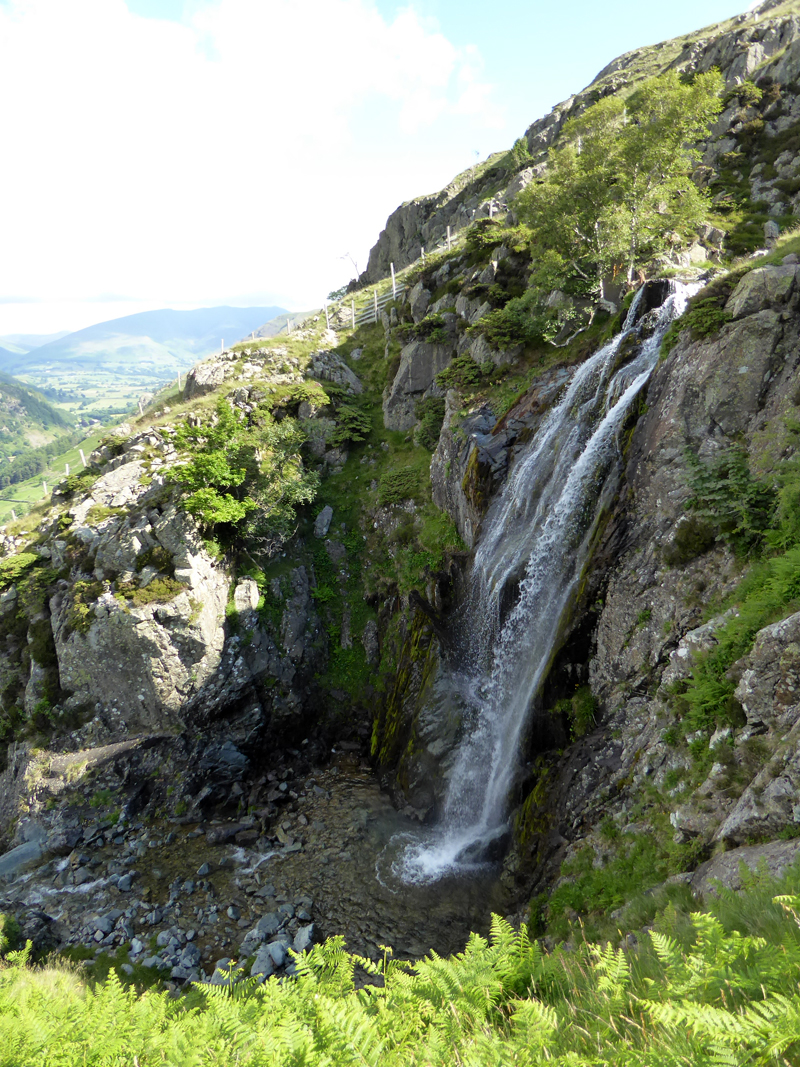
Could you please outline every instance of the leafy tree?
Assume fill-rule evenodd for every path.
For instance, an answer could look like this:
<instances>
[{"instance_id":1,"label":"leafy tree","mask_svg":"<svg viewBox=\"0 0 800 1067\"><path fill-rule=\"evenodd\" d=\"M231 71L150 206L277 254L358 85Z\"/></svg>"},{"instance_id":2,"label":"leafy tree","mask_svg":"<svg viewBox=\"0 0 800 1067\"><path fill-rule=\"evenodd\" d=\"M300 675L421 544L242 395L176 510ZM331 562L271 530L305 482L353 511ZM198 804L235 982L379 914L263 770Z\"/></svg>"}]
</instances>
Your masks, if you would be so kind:
<instances>
[{"instance_id":1,"label":"leafy tree","mask_svg":"<svg viewBox=\"0 0 800 1067\"><path fill-rule=\"evenodd\" d=\"M630 280L639 264L669 246L673 234L686 235L701 221L708 207L707 195L697 189L690 177L693 143L703 136L720 107L721 76L714 70L685 83L673 72L648 80L625 101L612 95L593 105L564 128L569 143L550 152L549 170L542 181L530 184L518 197L519 217L532 228L534 250L557 252L564 260L569 273L583 280L586 291L602 293L602 278L623 268Z\"/></svg>"},{"instance_id":2,"label":"leafy tree","mask_svg":"<svg viewBox=\"0 0 800 1067\"><path fill-rule=\"evenodd\" d=\"M295 507L314 498L318 482L317 474L304 470L299 451L307 438L296 421L288 416L277 422L269 411L260 410L253 424L240 420L227 400L223 398L217 405L214 415L200 425L182 427L177 439L178 446L193 452L191 458L176 468L173 475L188 494L184 504L187 511L197 516L205 526L232 526L246 538L271 552L292 534L295 524Z\"/></svg>"}]
</instances>

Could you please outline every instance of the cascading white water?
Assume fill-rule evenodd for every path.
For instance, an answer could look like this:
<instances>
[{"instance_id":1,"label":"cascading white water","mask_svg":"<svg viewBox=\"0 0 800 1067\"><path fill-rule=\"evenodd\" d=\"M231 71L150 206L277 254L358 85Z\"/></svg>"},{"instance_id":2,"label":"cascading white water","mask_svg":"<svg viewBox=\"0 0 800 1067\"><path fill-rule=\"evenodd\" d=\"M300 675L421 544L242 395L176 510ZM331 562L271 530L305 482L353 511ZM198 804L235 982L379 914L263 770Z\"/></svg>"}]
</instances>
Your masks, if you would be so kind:
<instances>
[{"instance_id":1,"label":"cascading white water","mask_svg":"<svg viewBox=\"0 0 800 1067\"><path fill-rule=\"evenodd\" d=\"M633 350L636 356L625 362L626 339L633 333L642 287L627 317L623 331L579 368L561 401L549 413L484 520L472 570L472 597L466 617L469 621L468 650L461 665L444 669L437 684L458 692L465 707L460 744L456 752L441 826L424 839L407 841L391 863L394 876L411 883L425 883L480 862L488 844L505 830L507 798L515 776L520 739L556 646L562 622L585 563L611 471L619 454L618 432L635 399L655 368L664 332L683 309L691 290L678 284L659 310L655 331Z\"/></svg>"}]
</instances>

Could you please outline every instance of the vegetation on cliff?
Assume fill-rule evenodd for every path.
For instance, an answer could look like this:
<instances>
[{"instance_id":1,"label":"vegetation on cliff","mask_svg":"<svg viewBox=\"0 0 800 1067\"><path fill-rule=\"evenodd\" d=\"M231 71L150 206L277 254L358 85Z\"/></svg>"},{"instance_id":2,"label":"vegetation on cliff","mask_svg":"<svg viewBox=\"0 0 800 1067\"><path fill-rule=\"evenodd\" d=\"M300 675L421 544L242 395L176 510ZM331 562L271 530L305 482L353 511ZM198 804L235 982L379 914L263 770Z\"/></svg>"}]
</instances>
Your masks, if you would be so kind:
<instances>
[{"instance_id":1,"label":"vegetation on cliff","mask_svg":"<svg viewBox=\"0 0 800 1067\"><path fill-rule=\"evenodd\" d=\"M800 1053L800 998L796 986L800 965L800 897L774 894L776 887L756 878L742 897L724 891L706 911L687 911L670 903L657 914L646 934L630 935L619 945L583 942L577 950L546 952L539 943L495 916L488 940L473 934L462 953L446 959L432 954L412 967L386 954L379 964L347 953L337 937L297 958L294 980L269 978L263 986L241 976L234 986L196 987L179 1003L153 991L138 994L112 970L104 983L88 985L67 968L30 968L25 951L10 954L0 972L0 1064L10 1067L64 1065L168 1064L175 1067L226 1062L277 1067L465 1063L473 1066L562 1064L566 1067L613 1064L673 1067L678 1064L797 1064Z\"/></svg>"}]
</instances>

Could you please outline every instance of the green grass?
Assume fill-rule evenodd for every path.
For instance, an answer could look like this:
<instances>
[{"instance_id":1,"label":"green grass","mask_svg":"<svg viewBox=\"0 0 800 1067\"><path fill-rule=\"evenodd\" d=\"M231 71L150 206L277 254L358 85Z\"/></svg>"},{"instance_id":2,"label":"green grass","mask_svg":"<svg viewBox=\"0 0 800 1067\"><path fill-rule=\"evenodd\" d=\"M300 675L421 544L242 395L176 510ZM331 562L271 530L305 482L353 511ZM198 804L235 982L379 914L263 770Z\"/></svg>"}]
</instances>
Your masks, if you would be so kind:
<instances>
[{"instance_id":1,"label":"green grass","mask_svg":"<svg viewBox=\"0 0 800 1067\"><path fill-rule=\"evenodd\" d=\"M119 972L125 953L102 954L90 969L65 962L34 968L25 953L10 953L0 972L0 1067L76 1067L132 1064L143 1067L236 1063L244 1067L450 1067L453 1063L479 1067L673 1067L683 1064L797 1065L800 1052L800 927L797 920L799 877L795 868L776 883L759 872L747 876L740 895L723 890L700 910L684 887L666 887L627 905L626 918L648 922L628 943L616 932L610 940L593 941L576 925L571 952L560 948L548 953L527 934L495 916L488 939L472 934L462 954L444 958L431 954L411 967L393 959L390 948L378 962L346 953L342 938L333 938L298 959L296 980L241 981L233 988L197 986L179 1001L148 987L158 975L137 971L129 978ZM356 989L356 970L376 977Z\"/></svg>"},{"instance_id":2,"label":"green grass","mask_svg":"<svg viewBox=\"0 0 800 1067\"><path fill-rule=\"evenodd\" d=\"M52 490L65 476L65 468L68 463L71 473L80 473L83 469L78 448L82 448L88 460L89 453L96 448L101 439L107 435L108 429L104 428L88 437L78 445L72 447L50 460L46 470L25 481L0 489L0 523L7 523L12 517L12 509L20 517L28 512L31 507L49 498ZM47 485L49 495L44 499L42 485L43 480Z\"/></svg>"}]
</instances>

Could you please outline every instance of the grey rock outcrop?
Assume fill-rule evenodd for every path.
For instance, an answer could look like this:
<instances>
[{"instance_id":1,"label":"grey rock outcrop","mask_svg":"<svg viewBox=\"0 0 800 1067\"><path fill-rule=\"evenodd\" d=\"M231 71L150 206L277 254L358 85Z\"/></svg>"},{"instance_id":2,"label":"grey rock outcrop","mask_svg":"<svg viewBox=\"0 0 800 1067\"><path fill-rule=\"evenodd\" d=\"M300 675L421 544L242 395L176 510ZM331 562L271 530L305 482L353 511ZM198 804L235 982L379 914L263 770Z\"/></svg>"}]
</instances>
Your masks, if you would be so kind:
<instances>
[{"instance_id":1,"label":"grey rock outcrop","mask_svg":"<svg viewBox=\"0 0 800 1067\"><path fill-rule=\"evenodd\" d=\"M390 430L409 430L417 423L415 407L417 401L429 395L442 395L442 391L435 383L436 375L447 367L455 351L450 344L432 344L422 341L414 341L403 348L399 367L393 381L387 388L383 402L384 424Z\"/></svg>"},{"instance_id":2,"label":"grey rock outcrop","mask_svg":"<svg viewBox=\"0 0 800 1067\"><path fill-rule=\"evenodd\" d=\"M214 391L222 385L231 371L230 365L216 359L195 365L187 374L183 392L184 401L205 395Z\"/></svg>"},{"instance_id":3,"label":"grey rock outcrop","mask_svg":"<svg viewBox=\"0 0 800 1067\"><path fill-rule=\"evenodd\" d=\"M135 564L136 548L155 542L173 558L175 576L183 586L170 601L130 606L107 590L85 605L80 627L74 625L83 595L79 586L54 595L50 608L61 685L75 703L99 703L115 707L132 731L182 724L186 702L217 672L225 639L224 616L230 582L205 551L193 518L170 507L147 527L147 540L138 539L134 531L117 543L113 535L103 558L106 565Z\"/></svg>"},{"instance_id":4,"label":"grey rock outcrop","mask_svg":"<svg viewBox=\"0 0 800 1067\"><path fill-rule=\"evenodd\" d=\"M340 385L353 395L360 395L363 391L363 385L358 377L336 353L329 351L320 351L312 354L307 372L307 376L331 382Z\"/></svg>"}]
</instances>

